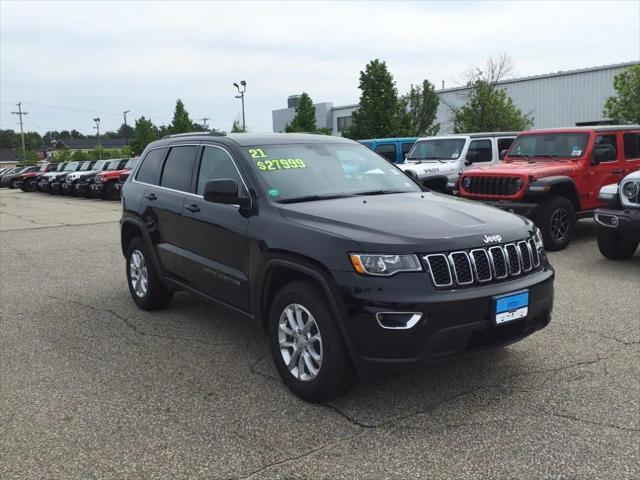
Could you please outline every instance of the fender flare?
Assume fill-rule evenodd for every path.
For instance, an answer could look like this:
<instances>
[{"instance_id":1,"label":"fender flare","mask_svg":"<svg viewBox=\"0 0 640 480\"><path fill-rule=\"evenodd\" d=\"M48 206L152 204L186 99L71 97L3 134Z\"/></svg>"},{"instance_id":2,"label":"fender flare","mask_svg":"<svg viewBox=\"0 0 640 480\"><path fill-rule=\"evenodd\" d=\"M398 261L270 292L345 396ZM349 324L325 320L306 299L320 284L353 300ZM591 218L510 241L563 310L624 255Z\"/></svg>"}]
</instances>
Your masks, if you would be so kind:
<instances>
[{"instance_id":1,"label":"fender flare","mask_svg":"<svg viewBox=\"0 0 640 480\"><path fill-rule=\"evenodd\" d=\"M142 221L136 218L130 217L123 217L120 222L121 226L121 248L124 256L126 253L126 248L123 242L122 230L125 225L126 224L134 226L137 230L141 232L141 236L149 254L155 270L160 276L164 276L164 271L158 259L156 251L150 237L148 230Z\"/></svg>"},{"instance_id":2,"label":"fender flare","mask_svg":"<svg viewBox=\"0 0 640 480\"><path fill-rule=\"evenodd\" d=\"M568 176L551 176L549 177L545 177L534 181L528 184L526 194L531 195L543 195L548 194L552 187L559 185L570 184L575 190L575 184L572 178ZM577 194L577 188L576 191Z\"/></svg>"}]
</instances>

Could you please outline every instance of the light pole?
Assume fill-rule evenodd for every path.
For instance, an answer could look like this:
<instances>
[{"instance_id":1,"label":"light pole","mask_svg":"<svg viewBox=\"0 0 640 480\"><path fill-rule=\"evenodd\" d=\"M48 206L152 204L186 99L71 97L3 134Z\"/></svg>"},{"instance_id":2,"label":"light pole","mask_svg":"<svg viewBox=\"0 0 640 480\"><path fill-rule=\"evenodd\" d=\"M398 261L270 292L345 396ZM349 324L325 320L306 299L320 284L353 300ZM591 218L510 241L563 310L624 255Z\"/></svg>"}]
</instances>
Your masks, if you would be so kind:
<instances>
[{"instance_id":1,"label":"light pole","mask_svg":"<svg viewBox=\"0 0 640 480\"><path fill-rule=\"evenodd\" d=\"M239 98L241 99L242 109L242 126L243 132L246 132L245 112L244 101L244 95L246 91L246 82L247 81L243 80L239 83L242 87L242 90L240 87L237 83L233 83L233 85L237 88L239 95L236 95L235 98Z\"/></svg>"},{"instance_id":2,"label":"light pole","mask_svg":"<svg viewBox=\"0 0 640 480\"><path fill-rule=\"evenodd\" d=\"M127 113L131 112L129 111L131 110L125 110L127 111L123 111L124 122L124 126L127 127ZM126 135L126 139L127 145L129 140L128 136L128 133ZM129 129L125 129L125 132L128 132L128 130Z\"/></svg>"},{"instance_id":3,"label":"light pole","mask_svg":"<svg viewBox=\"0 0 640 480\"><path fill-rule=\"evenodd\" d=\"M96 123L96 127L93 127L97 129L98 146L99 156L99 160L101 160L101 143L99 126L100 124L100 118L98 117L96 118L95 118L92 120Z\"/></svg>"}]
</instances>

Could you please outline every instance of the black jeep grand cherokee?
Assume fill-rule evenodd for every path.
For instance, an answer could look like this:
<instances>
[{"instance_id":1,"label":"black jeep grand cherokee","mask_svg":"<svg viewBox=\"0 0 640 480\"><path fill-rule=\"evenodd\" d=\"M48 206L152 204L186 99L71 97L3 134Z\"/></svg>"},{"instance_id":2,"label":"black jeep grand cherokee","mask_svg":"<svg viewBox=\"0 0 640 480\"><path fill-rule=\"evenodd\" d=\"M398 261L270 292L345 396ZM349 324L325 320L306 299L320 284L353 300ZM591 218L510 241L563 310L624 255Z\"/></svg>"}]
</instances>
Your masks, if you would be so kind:
<instances>
[{"instance_id":1,"label":"black jeep grand cherokee","mask_svg":"<svg viewBox=\"0 0 640 480\"><path fill-rule=\"evenodd\" d=\"M268 332L275 365L291 391L309 401L323 401L347 389L357 373L402 370L422 362L436 361L517 341L549 324L552 307L554 273L543 250L539 232L529 220L485 205L425 191L399 169L357 142L330 136L294 134L228 135L187 134L167 137L148 146L138 166L123 186L122 246L130 292L137 305L145 310L167 306L175 290L186 290L229 307L263 323Z\"/></svg>"}]
</instances>

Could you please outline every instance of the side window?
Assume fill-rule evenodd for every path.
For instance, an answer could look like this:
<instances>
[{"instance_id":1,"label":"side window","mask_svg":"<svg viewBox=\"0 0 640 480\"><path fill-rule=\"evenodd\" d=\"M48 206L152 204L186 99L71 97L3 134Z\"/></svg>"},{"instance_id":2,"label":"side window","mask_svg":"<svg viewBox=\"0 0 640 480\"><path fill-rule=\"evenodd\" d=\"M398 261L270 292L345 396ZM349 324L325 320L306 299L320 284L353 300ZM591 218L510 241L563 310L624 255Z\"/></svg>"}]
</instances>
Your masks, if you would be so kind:
<instances>
[{"instance_id":1,"label":"side window","mask_svg":"<svg viewBox=\"0 0 640 480\"><path fill-rule=\"evenodd\" d=\"M617 149L616 136L612 134L607 135L599 135L596 137L595 144L598 145L605 145L609 146L605 157L603 161L605 162L616 161L617 159Z\"/></svg>"},{"instance_id":2,"label":"side window","mask_svg":"<svg viewBox=\"0 0 640 480\"><path fill-rule=\"evenodd\" d=\"M629 160L632 159L640 159L640 133L628 133L623 135L624 151L625 159Z\"/></svg>"},{"instance_id":3,"label":"side window","mask_svg":"<svg viewBox=\"0 0 640 480\"><path fill-rule=\"evenodd\" d=\"M513 142L515 138L498 138L497 141L498 153L502 152L504 150L508 150Z\"/></svg>"},{"instance_id":4,"label":"side window","mask_svg":"<svg viewBox=\"0 0 640 480\"><path fill-rule=\"evenodd\" d=\"M215 147L205 147L203 153L198 176L198 180L196 194L202 195L204 190L205 185L208 181L222 179L232 179L236 181L241 191L244 189L242 180L229 154L223 149Z\"/></svg>"},{"instance_id":5,"label":"side window","mask_svg":"<svg viewBox=\"0 0 640 480\"><path fill-rule=\"evenodd\" d=\"M469 147L469 152L478 152L477 160L475 160L476 163L481 162L490 162L492 159L492 149L491 140L472 140Z\"/></svg>"},{"instance_id":6,"label":"side window","mask_svg":"<svg viewBox=\"0 0 640 480\"><path fill-rule=\"evenodd\" d=\"M352 117L350 116L345 116L343 117L337 117L337 130L340 132L344 131L351 127L352 123Z\"/></svg>"},{"instance_id":7,"label":"side window","mask_svg":"<svg viewBox=\"0 0 640 480\"><path fill-rule=\"evenodd\" d=\"M156 149L149 151L143 159L139 170L138 171L135 179L140 182L154 185L158 185L160 178L161 167L166 149L162 148L160 149Z\"/></svg>"},{"instance_id":8,"label":"side window","mask_svg":"<svg viewBox=\"0 0 640 480\"><path fill-rule=\"evenodd\" d=\"M404 158L406 158L413 145L412 143L402 143L401 145L401 149L403 157Z\"/></svg>"},{"instance_id":9,"label":"side window","mask_svg":"<svg viewBox=\"0 0 640 480\"><path fill-rule=\"evenodd\" d=\"M392 163L395 163L396 159L396 148L395 144L381 144L376 147L375 151L382 156Z\"/></svg>"},{"instance_id":10,"label":"side window","mask_svg":"<svg viewBox=\"0 0 640 480\"><path fill-rule=\"evenodd\" d=\"M195 162L195 157L198 146L179 146L171 148L164 165L160 186L180 191L190 192L191 180Z\"/></svg>"}]
</instances>

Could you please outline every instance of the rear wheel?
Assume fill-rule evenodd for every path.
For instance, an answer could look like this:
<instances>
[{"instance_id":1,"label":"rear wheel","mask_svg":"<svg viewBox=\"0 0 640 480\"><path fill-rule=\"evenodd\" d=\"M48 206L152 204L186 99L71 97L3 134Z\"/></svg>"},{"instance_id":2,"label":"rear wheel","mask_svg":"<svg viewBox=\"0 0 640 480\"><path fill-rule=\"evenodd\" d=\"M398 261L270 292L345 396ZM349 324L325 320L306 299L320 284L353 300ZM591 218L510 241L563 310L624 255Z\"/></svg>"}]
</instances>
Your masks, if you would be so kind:
<instances>
[{"instance_id":1,"label":"rear wheel","mask_svg":"<svg viewBox=\"0 0 640 480\"><path fill-rule=\"evenodd\" d=\"M18 188L18 180L15 180L11 182L9 186L10 189L14 189Z\"/></svg>"},{"instance_id":2,"label":"rear wheel","mask_svg":"<svg viewBox=\"0 0 640 480\"><path fill-rule=\"evenodd\" d=\"M147 310L161 309L168 305L172 299L173 293L163 285L155 271L146 247L141 237L137 237L132 240L127 249L126 260L126 271L129 289L134 302L142 309Z\"/></svg>"},{"instance_id":3,"label":"rear wheel","mask_svg":"<svg viewBox=\"0 0 640 480\"><path fill-rule=\"evenodd\" d=\"M353 382L354 370L343 341L324 296L313 283L301 281L288 284L279 291L271 305L268 329L272 354L276 367L284 382L293 393L308 402L320 402L328 400L347 390Z\"/></svg>"},{"instance_id":4,"label":"rear wheel","mask_svg":"<svg viewBox=\"0 0 640 480\"><path fill-rule=\"evenodd\" d=\"M640 242L640 241L623 237L620 233L612 229L604 227L599 227L597 241L598 239L598 247L603 256L612 260L622 260L627 259L633 256Z\"/></svg>"},{"instance_id":5,"label":"rear wheel","mask_svg":"<svg viewBox=\"0 0 640 480\"><path fill-rule=\"evenodd\" d=\"M534 218L535 223L541 231L545 248L549 251L557 251L565 249L571 241L574 235L576 220L576 216L574 207L571 201L564 197L558 196L552 196L538 206Z\"/></svg>"}]
</instances>

